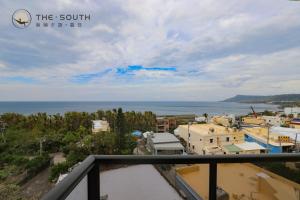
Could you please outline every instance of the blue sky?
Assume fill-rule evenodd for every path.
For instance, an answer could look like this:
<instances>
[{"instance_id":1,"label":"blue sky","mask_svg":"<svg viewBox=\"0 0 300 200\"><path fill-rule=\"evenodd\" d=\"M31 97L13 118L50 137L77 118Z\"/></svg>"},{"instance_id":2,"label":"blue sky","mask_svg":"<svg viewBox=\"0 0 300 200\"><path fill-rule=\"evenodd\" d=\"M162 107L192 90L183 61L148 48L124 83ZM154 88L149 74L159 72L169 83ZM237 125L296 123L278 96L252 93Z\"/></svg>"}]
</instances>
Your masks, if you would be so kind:
<instances>
[{"instance_id":1,"label":"blue sky","mask_svg":"<svg viewBox=\"0 0 300 200\"><path fill-rule=\"evenodd\" d=\"M17 0L15 1L0 1L0 93L0 101L15 100L97 100L101 101L118 100L165 100L214 101L241 94L265 95L287 93L300 93L300 2L284 0L232 0L222 1L204 0L200 1L196 0L183 1L179 0L125 0L109 0L105 1L87 0L79 0L27 1ZM35 28L35 18L27 29L16 29L11 23L11 13L20 8L24 8L31 12L32 16L36 14L87 13L91 15L91 20L80 28Z\"/></svg>"}]
</instances>

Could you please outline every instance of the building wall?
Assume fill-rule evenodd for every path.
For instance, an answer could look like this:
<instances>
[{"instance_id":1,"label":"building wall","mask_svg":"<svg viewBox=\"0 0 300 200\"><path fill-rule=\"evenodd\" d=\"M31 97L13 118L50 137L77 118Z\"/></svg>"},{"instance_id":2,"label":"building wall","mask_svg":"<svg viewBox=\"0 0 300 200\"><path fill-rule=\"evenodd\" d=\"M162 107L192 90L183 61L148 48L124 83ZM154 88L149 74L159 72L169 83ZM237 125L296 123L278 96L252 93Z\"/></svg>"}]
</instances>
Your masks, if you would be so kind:
<instances>
[{"instance_id":1,"label":"building wall","mask_svg":"<svg viewBox=\"0 0 300 200\"><path fill-rule=\"evenodd\" d=\"M178 149L174 150L167 150L155 149L153 152L154 155L182 155L184 151L183 149L181 150L176 150Z\"/></svg>"},{"instance_id":2,"label":"building wall","mask_svg":"<svg viewBox=\"0 0 300 200\"><path fill-rule=\"evenodd\" d=\"M263 118L266 122L266 123L270 124L274 126L280 126L284 124L284 122L282 118L278 116L263 116Z\"/></svg>"},{"instance_id":3,"label":"building wall","mask_svg":"<svg viewBox=\"0 0 300 200\"><path fill-rule=\"evenodd\" d=\"M290 124L290 126L291 128L300 129L300 124Z\"/></svg>"},{"instance_id":4,"label":"building wall","mask_svg":"<svg viewBox=\"0 0 300 200\"><path fill-rule=\"evenodd\" d=\"M190 130L190 136L189 138L188 129L184 127L179 126L179 136L185 140L190 148L190 152L196 153L202 155L204 147L213 147L225 145L229 145L230 144L244 142L244 137L243 133L239 132L233 133L215 134L211 133L212 134L202 135L197 133L192 130ZM229 139L227 142L227 138Z\"/></svg>"},{"instance_id":5,"label":"building wall","mask_svg":"<svg viewBox=\"0 0 300 200\"><path fill-rule=\"evenodd\" d=\"M156 123L156 132L160 132L161 133L166 132L170 132L170 130L175 129L177 125L177 123L176 118L166 118L168 117L163 118L159 117L161 118L157 118Z\"/></svg>"},{"instance_id":6,"label":"building wall","mask_svg":"<svg viewBox=\"0 0 300 200\"><path fill-rule=\"evenodd\" d=\"M261 118L249 117L243 117L242 120L243 123L247 124L260 125L265 123L265 120Z\"/></svg>"},{"instance_id":7,"label":"building wall","mask_svg":"<svg viewBox=\"0 0 300 200\"><path fill-rule=\"evenodd\" d=\"M257 150L244 150L241 152L239 153L242 154L260 154L261 152L259 149Z\"/></svg>"},{"instance_id":8,"label":"building wall","mask_svg":"<svg viewBox=\"0 0 300 200\"><path fill-rule=\"evenodd\" d=\"M299 115L300 111L300 107L292 107L294 108L290 107L286 107L285 109L284 107L284 112L286 115L293 114L296 118L298 113Z\"/></svg>"}]
</instances>

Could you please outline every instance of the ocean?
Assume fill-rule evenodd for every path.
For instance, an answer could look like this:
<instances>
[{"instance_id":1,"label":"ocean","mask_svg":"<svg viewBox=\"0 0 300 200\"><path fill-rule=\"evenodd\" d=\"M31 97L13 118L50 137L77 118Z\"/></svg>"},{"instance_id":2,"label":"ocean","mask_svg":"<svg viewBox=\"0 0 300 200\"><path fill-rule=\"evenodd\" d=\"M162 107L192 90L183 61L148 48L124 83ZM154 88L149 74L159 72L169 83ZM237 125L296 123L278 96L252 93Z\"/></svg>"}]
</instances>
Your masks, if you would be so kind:
<instances>
[{"instance_id":1,"label":"ocean","mask_svg":"<svg viewBox=\"0 0 300 200\"><path fill-rule=\"evenodd\" d=\"M69 111L77 111L94 112L98 110L107 110L121 107L125 111L138 111L142 112L147 111L151 111L158 115L170 115L191 114L202 115L203 113L207 113L211 115L222 114L233 114L237 115L246 114L251 112L250 106L253 106L256 112L258 112L266 110L270 110L274 111L278 110L277 105L267 104L247 104L243 103L223 102L174 102L135 102L130 102L0 102L0 114L8 112L13 112L27 115L40 112L45 112L49 114L54 114L58 113L62 114Z\"/></svg>"}]
</instances>

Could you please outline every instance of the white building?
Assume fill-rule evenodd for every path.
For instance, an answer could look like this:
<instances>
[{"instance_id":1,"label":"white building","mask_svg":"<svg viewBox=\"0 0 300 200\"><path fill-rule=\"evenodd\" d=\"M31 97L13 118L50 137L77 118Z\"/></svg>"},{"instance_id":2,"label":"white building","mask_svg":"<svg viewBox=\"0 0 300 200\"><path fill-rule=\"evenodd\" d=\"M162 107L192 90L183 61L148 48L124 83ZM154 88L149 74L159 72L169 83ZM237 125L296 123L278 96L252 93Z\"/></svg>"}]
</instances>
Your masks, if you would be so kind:
<instances>
[{"instance_id":1,"label":"white building","mask_svg":"<svg viewBox=\"0 0 300 200\"><path fill-rule=\"evenodd\" d=\"M245 143L235 144L235 146L237 146L240 150L241 148L241 153L244 154L255 154L266 153L266 148L265 148L257 143L255 142L243 142Z\"/></svg>"},{"instance_id":2,"label":"white building","mask_svg":"<svg viewBox=\"0 0 300 200\"><path fill-rule=\"evenodd\" d=\"M287 136L293 141L299 144L300 144L300 130L298 129L291 128L279 127L273 127L269 130L272 132L274 132L283 136Z\"/></svg>"},{"instance_id":3,"label":"white building","mask_svg":"<svg viewBox=\"0 0 300 200\"><path fill-rule=\"evenodd\" d=\"M206 122L207 118L206 120L206 117L202 116L197 116L196 118L195 116L195 121L198 122Z\"/></svg>"},{"instance_id":4,"label":"white building","mask_svg":"<svg viewBox=\"0 0 300 200\"><path fill-rule=\"evenodd\" d=\"M92 123L92 132L95 133L101 132L105 132L110 130L109 123L105 120L93 120Z\"/></svg>"},{"instance_id":5,"label":"white building","mask_svg":"<svg viewBox=\"0 0 300 200\"><path fill-rule=\"evenodd\" d=\"M149 133L147 139L147 148L155 155L166 155L179 154L183 154L184 152L184 148L180 142L173 134L169 133Z\"/></svg>"},{"instance_id":6,"label":"white building","mask_svg":"<svg viewBox=\"0 0 300 200\"><path fill-rule=\"evenodd\" d=\"M297 118L297 116L300 112L300 107L286 107L284 108L284 112L286 115L293 114L295 118L296 116Z\"/></svg>"},{"instance_id":7,"label":"white building","mask_svg":"<svg viewBox=\"0 0 300 200\"><path fill-rule=\"evenodd\" d=\"M284 124L285 123L284 118L283 118L279 116L262 116L262 118L266 121L264 122L273 126L280 126Z\"/></svg>"},{"instance_id":8,"label":"white building","mask_svg":"<svg viewBox=\"0 0 300 200\"><path fill-rule=\"evenodd\" d=\"M213 124L193 124L191 125L180 125L175 133L185 140L188 145L188 148L190 152L196 153L200 155L205 154L219 154L216 152L219 152L218 147L222 147L221 146L244 142L244 133L234 128L230 128Z\"/></svg>"}]
</instances>

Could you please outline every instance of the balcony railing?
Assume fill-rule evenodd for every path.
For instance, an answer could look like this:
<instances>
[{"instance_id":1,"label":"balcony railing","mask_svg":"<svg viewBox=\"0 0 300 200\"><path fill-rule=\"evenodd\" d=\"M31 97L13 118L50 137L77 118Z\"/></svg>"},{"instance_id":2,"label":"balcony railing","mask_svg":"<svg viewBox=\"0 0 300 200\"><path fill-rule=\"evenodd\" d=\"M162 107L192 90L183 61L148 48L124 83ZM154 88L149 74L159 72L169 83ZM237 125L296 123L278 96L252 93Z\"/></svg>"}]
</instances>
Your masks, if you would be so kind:
<instances>
[{"instance_id":1,"label":"balcony railing","mask_svg":"<svg viewBox=\"0 0 300 200\"><path fill-rule=\"evenodd\" d=\"M217 200L217 164L224 163L242 163L265 162L293 162L300 161L300 153L296 153L292 154L279 154L239 155L214 155L196 156L192 155L184 156L178 156L174 155L170 156L155 156L119 155L90 155L63 180L59 183L49 192L42 198L45 200L51 200L72 199L70 196L79 184L87 184L87 200L100 200L100 180L99 167L102 164L124 164L128 165L135 164L209 164L209 200ZM86 181L82 180L86 179Z\"/></svg>"}]
</instances>

